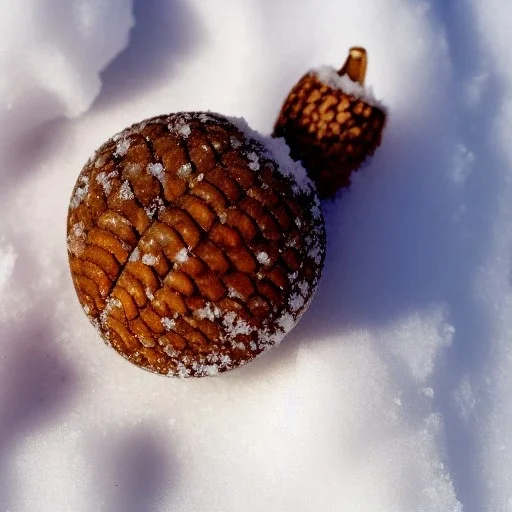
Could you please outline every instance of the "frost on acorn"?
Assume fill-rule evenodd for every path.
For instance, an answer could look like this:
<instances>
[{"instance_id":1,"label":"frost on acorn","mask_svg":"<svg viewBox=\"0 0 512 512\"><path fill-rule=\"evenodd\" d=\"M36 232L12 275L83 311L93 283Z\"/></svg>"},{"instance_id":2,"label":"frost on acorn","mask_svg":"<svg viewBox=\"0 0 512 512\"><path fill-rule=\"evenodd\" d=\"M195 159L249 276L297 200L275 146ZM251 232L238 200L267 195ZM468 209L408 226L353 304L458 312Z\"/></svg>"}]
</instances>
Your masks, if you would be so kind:
<instances>
[{"instance_id":1,"label":"frost on acorn","mask_svg":"<svg viewBox=\"0 0 512 512\"><path fill-rule=\"evenodd\" d=\"M302 162L310 178L315 182L320 198L332 197L338 189L349 184L351 173L359 168L368 156L372 155L380 144L386 117L385 108L375 100L370 90L364 86L367 63L367 54L365 49L360 47L352 47L345 63L339 71L327 66L308 72L295 86L290 92L283 105L275 125L273 135L284 138L289 146L292 157Z\"/></svg>"},{"instance_id":2,"label":"frost on acorn","mask_svg":"<svg viewBox=\"0 0 512 512\"><path fill-rule=\"evenodd\" d=\"M295 324L306 309L316 289L325 256L325 233L323 219L315 189L301 165L290 159L287 147L282 140L265 138L250 130L244 121L210 113L192 112L156 117L131 126L105 143L87 163L79 176L71 198L67 227L69 260L72 277L80 303L106 342L131 362L150 371L181 377L214 375L246 363L278 343Z\"/></svg>"}]
</instances>

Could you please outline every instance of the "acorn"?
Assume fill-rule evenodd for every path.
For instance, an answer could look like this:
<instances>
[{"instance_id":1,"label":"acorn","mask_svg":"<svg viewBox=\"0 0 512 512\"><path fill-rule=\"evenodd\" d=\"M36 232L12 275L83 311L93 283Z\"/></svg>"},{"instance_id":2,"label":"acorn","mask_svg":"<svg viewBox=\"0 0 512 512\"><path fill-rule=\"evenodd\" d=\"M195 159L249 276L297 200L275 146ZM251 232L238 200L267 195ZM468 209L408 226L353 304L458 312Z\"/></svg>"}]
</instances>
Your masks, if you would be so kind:
<instances>
[{"instance_id":1,"label":"acorn","mask_svg":"<svg viewBox=\"0 0 512 512\"><path fill-rule=\"evenodd\" d=\"M330 198L342 187L349 186L351 173L358 169L380 144L386 119L386 112L383 106L375 100L370 89L364 86L367 66L367 51L361 47L352 47L345 63L338 72L330 66L311 71L304 75L291 91L285 101L275 125L273 135L284 138L289 146L292 158L300 160L306 169L310 178L315 182L319 196L323 198Z\"/></svg>"},{"instance_id":2,"label":"acorn","mask_svg":"<svg viewBox=\"0 0 512 512\"><path fill-rule=\"evenodd\" d=\"M68 254L72 278L80 303L105 342L137 366L156 373L181 377L214 375L242 365L278 344L305 311L316 289L325 257L325 227L315 188L300 164L289 158L288 149L282 140L266 139L249 129L243 121L208 112L182 112L153 118L133 125L104 143L87 163L78 178L71 197L67 223Z\"/></svg>"}]
</instances>

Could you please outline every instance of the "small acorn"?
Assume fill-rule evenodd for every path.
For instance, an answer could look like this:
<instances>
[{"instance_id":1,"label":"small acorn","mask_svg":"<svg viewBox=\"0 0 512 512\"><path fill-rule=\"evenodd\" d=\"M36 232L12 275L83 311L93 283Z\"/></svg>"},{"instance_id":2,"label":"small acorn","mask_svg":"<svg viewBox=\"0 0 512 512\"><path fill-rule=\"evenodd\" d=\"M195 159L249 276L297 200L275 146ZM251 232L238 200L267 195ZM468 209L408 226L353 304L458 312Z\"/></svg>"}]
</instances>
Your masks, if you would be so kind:
<instances>
[{"instance_id":1,"label":"small acorn","mask_svg":"<svg viewBox=\"0 0 512 512\"><path fill-rule=\"evenodd\" d=\"M345 63L339 71L328 66L306 73L290 92L283 105L275 125L273 135L284 138L289 146L292 158L302 161L310 177L316 184L318 193L321 198L333 197L338 189L349 184L351 173L359 168L368 156L372 155L381 142L382 134L386 119L385 109L373 97L370 90L364 86L367 64L367 51L360 47L352 47Z\"/></svg>"},{"instance_id":2,"label":"small acorn","mask_svg":"<svg viewBox=\"0 0 512 512\"><path fill-rule=\"evenodd\" d=\"M246 363L278 343L295 324L306 309L317 287L325 255L325 227L315 189L301 165L289 158L288 149L282 140L265 139L249 129L243 122L212 113L184 112L152 118L131 126L102 145L87 163L78 178L70 202L67 227L69 261L73 282L81 305L105 341L131 362L145 369L162 374L181 377L214 375Z\"/></svg>"}]
</instances>

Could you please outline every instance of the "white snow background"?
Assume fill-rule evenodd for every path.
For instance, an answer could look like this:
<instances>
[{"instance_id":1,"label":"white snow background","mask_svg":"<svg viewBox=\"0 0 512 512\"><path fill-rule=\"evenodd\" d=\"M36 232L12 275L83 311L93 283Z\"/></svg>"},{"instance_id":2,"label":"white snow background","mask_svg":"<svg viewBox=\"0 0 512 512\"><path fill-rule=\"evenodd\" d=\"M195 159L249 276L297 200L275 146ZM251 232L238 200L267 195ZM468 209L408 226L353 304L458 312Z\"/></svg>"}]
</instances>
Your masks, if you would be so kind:
<instances>
[{"instance_id":1,"label":"white snow background","mask_svg":"<svg viewBox=\"0 0 512 512\"><path fill-rule=\"evenodd\" d=\"M1 0L0 15L0 512L188 512L207 511L512 512L512 15L512 4L506 0L328 0L134 0ZM365 45L369 52L368 83L391 111L382 146L368 166L357 174L351 188L324 206L330 242L321 286L309 311L281 346L252 364L215 378L178 381L140 371L103 345L78 304L67 268L65 221L72 187L84 162L103 141L132 122L170 111L204 109L245 117L253 128L268 133L290 87L310 66L341 65L351 45Z\"/></svg>"}]
</instances>

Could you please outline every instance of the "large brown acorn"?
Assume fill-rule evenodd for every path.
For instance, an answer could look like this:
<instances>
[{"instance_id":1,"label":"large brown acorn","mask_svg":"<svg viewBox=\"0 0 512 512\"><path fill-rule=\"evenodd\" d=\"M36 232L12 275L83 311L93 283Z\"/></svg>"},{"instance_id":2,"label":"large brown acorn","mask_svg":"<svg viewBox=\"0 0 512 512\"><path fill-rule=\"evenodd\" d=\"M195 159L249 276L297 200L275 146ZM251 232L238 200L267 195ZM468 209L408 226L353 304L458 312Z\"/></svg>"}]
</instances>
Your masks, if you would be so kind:
<instances>
[{"instance_id":1,"label":"large brown acorn","mask_svg":"<svg viewBox=\"0 0 512 512\"><path fill-rule=\"evenodd\" d=\"M315 182L320 198L332 197L339 188L349 185L351 173L358 169L380 144L386 117L385 109L373 98L370 90L364 87L367 64L367 51L361 47L352 47L345 63L339 71L329 66L309 72L300 79L290 92L283 105L275 125L273 135L277 137L284 137L290 148L290 153L293 158L302 161L311 179Z\"/></svg>"},{"instance_id":2,"label":"large brown acorn","mask_svg":"<svg viewBox=\"0 0 512 512\"><path fill-rule=\"evenodd\" d=\"M156 117L131 126L102 145L87 163L79 176L71 198L67 226L69 259L73 282L81 305L105 341L131 362L153 372L181 377L213 375L236 367L251 360L279 342L298 320L312 298L320 276L325 254L324 222L315 190L300 164L288 158L288 149L281 140L264 139L238 120L231 120L218 114L193 112Z\"/></svg>"}]
</instances>

